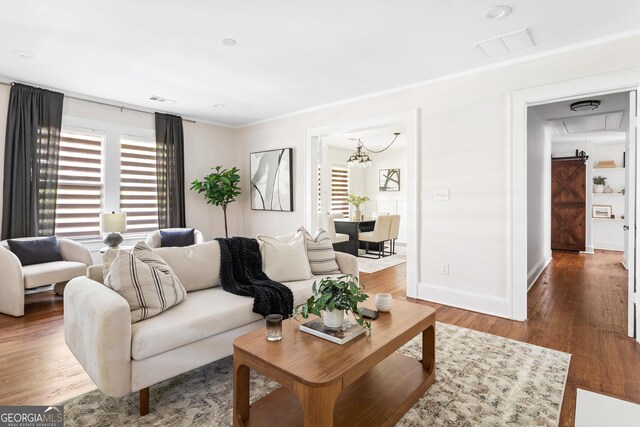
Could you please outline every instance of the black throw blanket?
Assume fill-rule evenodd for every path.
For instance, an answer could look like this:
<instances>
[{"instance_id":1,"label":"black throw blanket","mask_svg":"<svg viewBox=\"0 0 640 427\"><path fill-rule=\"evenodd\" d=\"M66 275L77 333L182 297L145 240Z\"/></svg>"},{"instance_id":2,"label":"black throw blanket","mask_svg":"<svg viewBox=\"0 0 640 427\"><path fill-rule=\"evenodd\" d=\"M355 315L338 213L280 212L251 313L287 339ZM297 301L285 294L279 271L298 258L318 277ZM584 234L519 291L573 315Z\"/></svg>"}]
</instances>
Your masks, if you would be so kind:
<instances>
[{"instance_id":1,"label":"black throw blanket","mask_svg":"<svg viewBox=\"0 0 640 427\"><path fill-rule=\"evenodd\" d=\"M287 286L269 279L262 269L262 260L257 239L241 237L233 237L231 238L216 238L220 245L221 256L220 277L221 283L224 290L237 295L254 297L253 312L266 316L270 314L281 314L286 320L293 312L293 293Z\"/></svg>"}]
</instances>

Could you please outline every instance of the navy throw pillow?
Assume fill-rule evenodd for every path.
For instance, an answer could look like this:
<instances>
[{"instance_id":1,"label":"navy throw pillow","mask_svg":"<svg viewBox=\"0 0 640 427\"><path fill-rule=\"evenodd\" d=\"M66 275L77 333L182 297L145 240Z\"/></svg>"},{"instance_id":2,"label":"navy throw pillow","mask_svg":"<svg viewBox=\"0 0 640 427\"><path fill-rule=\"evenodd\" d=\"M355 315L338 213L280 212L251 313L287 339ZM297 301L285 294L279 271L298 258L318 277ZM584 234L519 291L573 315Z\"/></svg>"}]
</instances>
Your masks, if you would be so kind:
<instances>
[{"instance_id":1,"label":"navy throw pillow","mask_svg":"<svg viewBox=\"0 0 640 427\"><path fill-rule=\"evenodd\" d=\"M30 240L19 240L9 239L8 242L10 249L18 258L23 266L59 261L63 261L56 236L52 236L47 238L41 238Z\"/></svg>"},{"instance_id":2,"label":"navy throw pillow","mask_svg":"<svg viewBox=\"0 0 640 427\"><path fill-rule=\"evenodd\" d=\"M161 247L181 247L193 245L195 242L195 234L194 229L189 229L187 230L160 230L161 240Z\"/></svg>"}]
</instances>

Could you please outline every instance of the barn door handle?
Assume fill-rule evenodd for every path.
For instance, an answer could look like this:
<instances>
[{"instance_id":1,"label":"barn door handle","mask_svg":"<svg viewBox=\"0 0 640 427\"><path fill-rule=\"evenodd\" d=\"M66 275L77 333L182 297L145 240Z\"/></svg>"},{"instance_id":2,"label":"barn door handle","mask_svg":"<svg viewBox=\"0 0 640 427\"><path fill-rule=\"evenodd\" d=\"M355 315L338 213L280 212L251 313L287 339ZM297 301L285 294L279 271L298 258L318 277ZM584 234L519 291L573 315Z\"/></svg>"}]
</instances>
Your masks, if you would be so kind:
<instances>
[{"instance_id":1,"label":"barn door handle","mask_svg":"<svg viewBox=\"0 0 640 427\"><path fill-rule=\"evenodd\" d=\"M629 230L629 226L627 225L623 225L623 229L624 231L628 231Z\"/></svg>"}]
</instances>

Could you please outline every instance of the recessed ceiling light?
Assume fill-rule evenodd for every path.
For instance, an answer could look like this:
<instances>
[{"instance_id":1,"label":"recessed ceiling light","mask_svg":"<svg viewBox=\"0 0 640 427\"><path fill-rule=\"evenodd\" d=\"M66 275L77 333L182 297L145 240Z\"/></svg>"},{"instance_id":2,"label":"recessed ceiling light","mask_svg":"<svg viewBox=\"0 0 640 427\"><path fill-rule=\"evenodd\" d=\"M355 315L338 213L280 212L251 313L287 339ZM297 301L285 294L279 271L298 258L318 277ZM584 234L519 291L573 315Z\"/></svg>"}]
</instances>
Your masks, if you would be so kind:
<instances>
[{"instance_id":1,"label":"recessed ceiling light","mask_svg":"<svg viewBox=\"0 0 640 427\"><path fill-rule=\"evenodd\" d=\"M232 46L236 45L237 41L231 38L223 38L221 41L222 44L226 46Z\"/></svg>"},{"instance_id":2,"label":"recessed ceiling light","mask_svg":"<svg viewBox=\"0 0 640 427\"><path fill-rule=\"evenodd\" d=\"M596 100L584 100L586 101L581 101L575 102L570 105L570 110L573 111L592 111L596 109L600 106L601 102L602 101Z\"/></svg>"},{"instance_id":3,"label":"recessed ceiling light","mask_svg":"<svg viewBox=\"0 0 640 427\"><path fill-rule=\"evenodd\" d=\"M512 8L508 6L497 6L484 10L481 15L481 18L487 20L498 20L506 17L512 12Z\"/></svg>"},{"instance_id":4,"label":"recessed ceiling light","mask_svg":"<svg viewBox=\"0 0 640 427\"><path fill-rule=\"evenodd\" d=\"M217 108L224 108L227 106L224 104L215 104L214 107Z\"/></svg>"},{"instance_id":5,"label":"recessed ceiling light","mask_svg":"<svg viewBox=\"0 0 640 427\"><path fill-rule=\"evenodd\" d=\"M157 102L162 103L173 104L177 102L177 101L169 99L154 95L152 95L147 99Z\"/></svg>"},{"instance_id":6,"label":"recessed ceiling light","mask_svg":"<svg viewBox=\"0 0 640 427\"><path fill-rule=\"evenodd\" d=\"M27 51L22 50L18 50L13 52L15 53L15 54L25 59L32 59L36 56L34 53Z\"/></svg>"}]
</instances>

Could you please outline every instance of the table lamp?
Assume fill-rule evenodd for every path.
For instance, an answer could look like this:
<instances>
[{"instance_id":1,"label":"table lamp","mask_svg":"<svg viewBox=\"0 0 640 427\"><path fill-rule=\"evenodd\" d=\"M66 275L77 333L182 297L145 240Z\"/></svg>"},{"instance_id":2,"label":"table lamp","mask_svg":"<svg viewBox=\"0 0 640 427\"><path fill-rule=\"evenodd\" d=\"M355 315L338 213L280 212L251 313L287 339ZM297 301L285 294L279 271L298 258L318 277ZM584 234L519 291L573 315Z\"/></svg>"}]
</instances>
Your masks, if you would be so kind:
<instances>
[{"instance_id":1,"label":"table lamp","mask_svg":"<svg viewBox=\"0 0 640 427\"><path fill-rule=\"evenodd\" d=\"M110 213L102 213L100 219L100 228L103 233L109 233L104 237L103 242L111 248L117 248L123 241L122 233L126 231L126 213L117 213L113 211Z\"/></svg>"}]
</instances>

